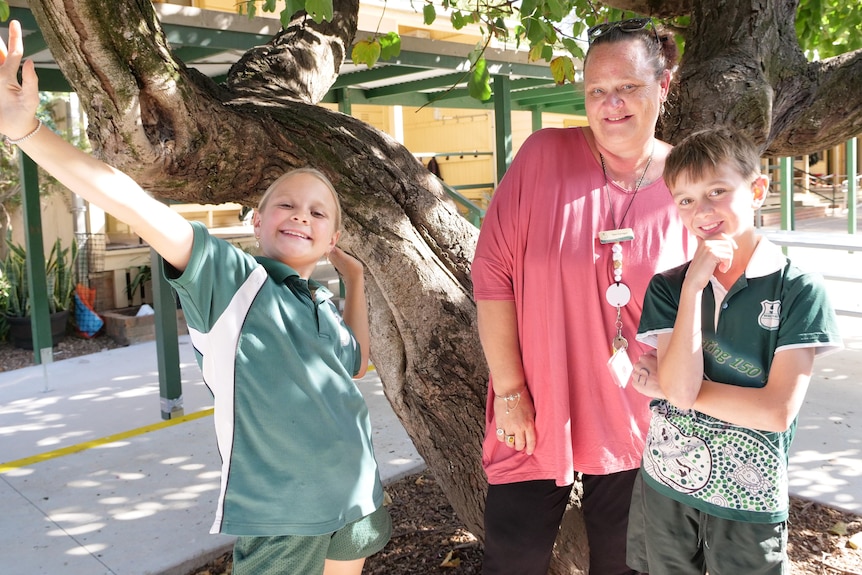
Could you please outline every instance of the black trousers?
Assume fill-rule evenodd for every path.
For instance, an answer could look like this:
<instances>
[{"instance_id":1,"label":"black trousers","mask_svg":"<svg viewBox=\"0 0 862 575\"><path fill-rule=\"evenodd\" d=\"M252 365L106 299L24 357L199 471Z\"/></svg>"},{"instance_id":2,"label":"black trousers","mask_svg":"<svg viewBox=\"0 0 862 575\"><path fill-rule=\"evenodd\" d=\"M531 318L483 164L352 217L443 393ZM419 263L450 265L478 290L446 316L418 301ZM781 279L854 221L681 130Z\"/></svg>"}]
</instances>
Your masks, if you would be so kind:
<instances>
[{"instance_id":1,"label":"black trousers","mask_svg":"<svg viewBox=\"0 0 862 575\"><path fill-rule=\"evenodd\" d=\"M507 484L489 485L485 511L485 538L483 568L483 575L546 575L549 568L553 547L572 486L557 487L553 480L539 480ZM637 469L608 475L584 475L582 479L584 492L582 502L590 551L590 575L631 575L636 573L625 564L625 552L628 518L632 488L637 475Z\"/></svg>"}]
</instances>

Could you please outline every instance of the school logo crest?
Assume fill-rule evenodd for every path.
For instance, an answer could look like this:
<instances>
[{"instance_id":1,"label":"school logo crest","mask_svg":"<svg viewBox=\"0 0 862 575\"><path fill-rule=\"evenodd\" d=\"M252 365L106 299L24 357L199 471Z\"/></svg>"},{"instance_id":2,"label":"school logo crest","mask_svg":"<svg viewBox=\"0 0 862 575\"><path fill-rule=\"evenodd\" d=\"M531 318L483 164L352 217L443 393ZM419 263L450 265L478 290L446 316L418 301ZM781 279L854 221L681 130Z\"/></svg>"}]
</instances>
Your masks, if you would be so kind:
<instances>
[{"instance_id":1,"label":"school logo crest","mask_svg":"<svg viewBox=\"0 0 862 575\"><path fill-rule=\"evenodd\" d=\"M761 303L762 310L758 318L758 322L761 327L767 330L773 331L779 329L780 319L781 304L780 300L771 301L769 300L763 300Z\"/></svg>"}]
</instances>

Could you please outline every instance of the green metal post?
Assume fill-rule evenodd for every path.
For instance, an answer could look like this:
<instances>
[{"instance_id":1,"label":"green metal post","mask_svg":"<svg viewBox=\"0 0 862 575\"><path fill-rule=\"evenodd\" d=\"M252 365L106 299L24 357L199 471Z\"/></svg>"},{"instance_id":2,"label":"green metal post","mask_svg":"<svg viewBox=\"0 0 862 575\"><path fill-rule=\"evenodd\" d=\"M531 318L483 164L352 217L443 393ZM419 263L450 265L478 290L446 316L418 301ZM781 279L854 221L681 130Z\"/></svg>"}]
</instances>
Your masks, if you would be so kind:
<instances>
[{"instance_id":1,"label":"green metal post","mask_svg":"<svg viewBox=\"0 0 862 575\"><path fill-rule=\"evenodd\" d=\"M338 111L346 115L352 115L352 104L350 99L349 88L342 88L337 90L338 98Z\"/></svg>"},{"instance_id":2,"label":"green metal post","mask_svg":"<svg viewBox=\"0 0 862 575\"><path fill-rule=\"evenodd\" d=\"M493 78L493 95L496 127L495 131L497 183L501 180L511 163L513 154L512 141L512 108L510 96L511 81L508 76L496 75Z\"/></svg>"},{"instance_id":3,"label":"green metal post","mask_svg":"<svg viewBox=\"0 0 862 575\"><path fill-rule=\"evenodd\" d=\"M151 262L155 318L156 344L159 379L161 415L165 421L184 414L181 382L176 311L176 304L172 289L164 275L164 260L151 248Z\"/></svg>"},{"instance_id":4,"label":"green metal post","mask_svg":"<svg viewBox=\"0 0 862 575\"><path fill-rule=\"evenodd\" d=\"M793 171L793 159L788 157L784 157L780 159L780 183L781 205L781 230L793 230L795 227L794 216Z\"/></svg>"},{"instance_id":5,"label":"green metal post","mask_svg":"<svg viewBox=\"0 0 862 575\"><path fill-rule=\"evenodd\" d=\"M534 107L531 111L531 117L532 123L531 127L533 133L543 128L543 123L542 112L539 107Z\"/></svg>"},{"instance_id":6,"label":"green metal post","mask_svg":"<svg viewBox=\"0 0 862 575\"><path fill-rule=\"evenodd\" d=\"M846 196L848 210L847 214L848 220L848 234L857 234L857 194L858 190L857 181L857 138L851 138L846 145L846 166L847 182L848 186Z\"/></svg>"},{"instance_id":7,"label":"green metal post","mask_svg":"<svg viewBox=\"0 0 862 575\"><path fill-rule=\"evenodd\" d=\"M19 157L20 174L22 189L22 208L25 224L26 270L28 282L28 296L30 303L30 315L33 338L34 359L36 364L53 362L53 344L51 334L45 261L40 208L38 172L36 163L21 151Z\"/></svg>"}]
</instances>

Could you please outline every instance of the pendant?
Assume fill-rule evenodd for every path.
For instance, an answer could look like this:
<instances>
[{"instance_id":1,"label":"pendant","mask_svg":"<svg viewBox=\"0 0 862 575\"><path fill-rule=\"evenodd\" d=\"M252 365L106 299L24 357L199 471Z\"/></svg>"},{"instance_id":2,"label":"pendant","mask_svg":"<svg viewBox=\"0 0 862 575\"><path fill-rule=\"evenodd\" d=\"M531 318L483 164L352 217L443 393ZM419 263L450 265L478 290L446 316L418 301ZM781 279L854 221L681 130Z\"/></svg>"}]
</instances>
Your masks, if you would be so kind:
<instances>
[{"instance_id":1,"label":"pendant","mask_svg":"<svg viewBox=\"0 0 862 575\"><path fill-rule=\"evenodd\" d=\"M610 284L606 291L606 299L611 306L619 308L627 305L631 298L631 290L623 283L618 282Z\"/></svg>"},{"instance_id":2,"label":"pendant","mask_svg":"<svg viewBox=\"0 0 862 575\"><path fill-rule=\"evenodd\" d=\"M600 243L604 244L611 243L617 243L625 241L630 241L634 239L633 229L629 228L624 228L620 229L608 230L598 232Z\"/></svg>"}]
</instances>

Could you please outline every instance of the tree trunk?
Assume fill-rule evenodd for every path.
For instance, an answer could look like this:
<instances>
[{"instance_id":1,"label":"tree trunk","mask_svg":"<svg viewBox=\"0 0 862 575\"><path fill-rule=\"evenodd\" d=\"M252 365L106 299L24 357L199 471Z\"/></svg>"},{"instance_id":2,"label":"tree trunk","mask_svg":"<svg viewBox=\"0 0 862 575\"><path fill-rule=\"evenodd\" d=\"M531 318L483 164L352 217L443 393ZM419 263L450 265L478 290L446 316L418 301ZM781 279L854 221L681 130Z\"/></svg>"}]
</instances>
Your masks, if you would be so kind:
<instances>
[{"instance_id":1,"label":"tree trunk","mask_svg":"<svg viewBox=\"0 0 862 575\"><path fill-rule=\"evenodd\" d=\"M61 69L78 92L91 122L89 133L97 155L126 172L160 198L203 203L239 202L251 207L269 183L286 170L311 164L328 175L339 192L345 213L345 233L340 244L365 264L372 335L372 358L380 374L387 397L461 519L481 539L486 480L480 464L488 372L477 336L469 268L478 232L448 203L438 182L401 144L355 119L313 105L330 86L355 32L357 0L336 0L334 23L317 27L299 18L269 46L251 51L230 72L228 86L220 86L173 60L150 2L142 0L114 0L109 11L102 0L31 0L30 7ZM791 32L795 3L782 0L732 0L722 3L720 16L707 0L696 1L678 90L664 134L671 142L701 126L730 123L742 126L776 153L800 154L828 147L858 132L862 109L860 54L815 65L806 63ZM587 551L576 497L559 535L552 573L584 573ZM662 6L669 9L687 4L682 0ZM830 94L840 94L841 102L830 100Z\"/></svg>"}]
</instances>

